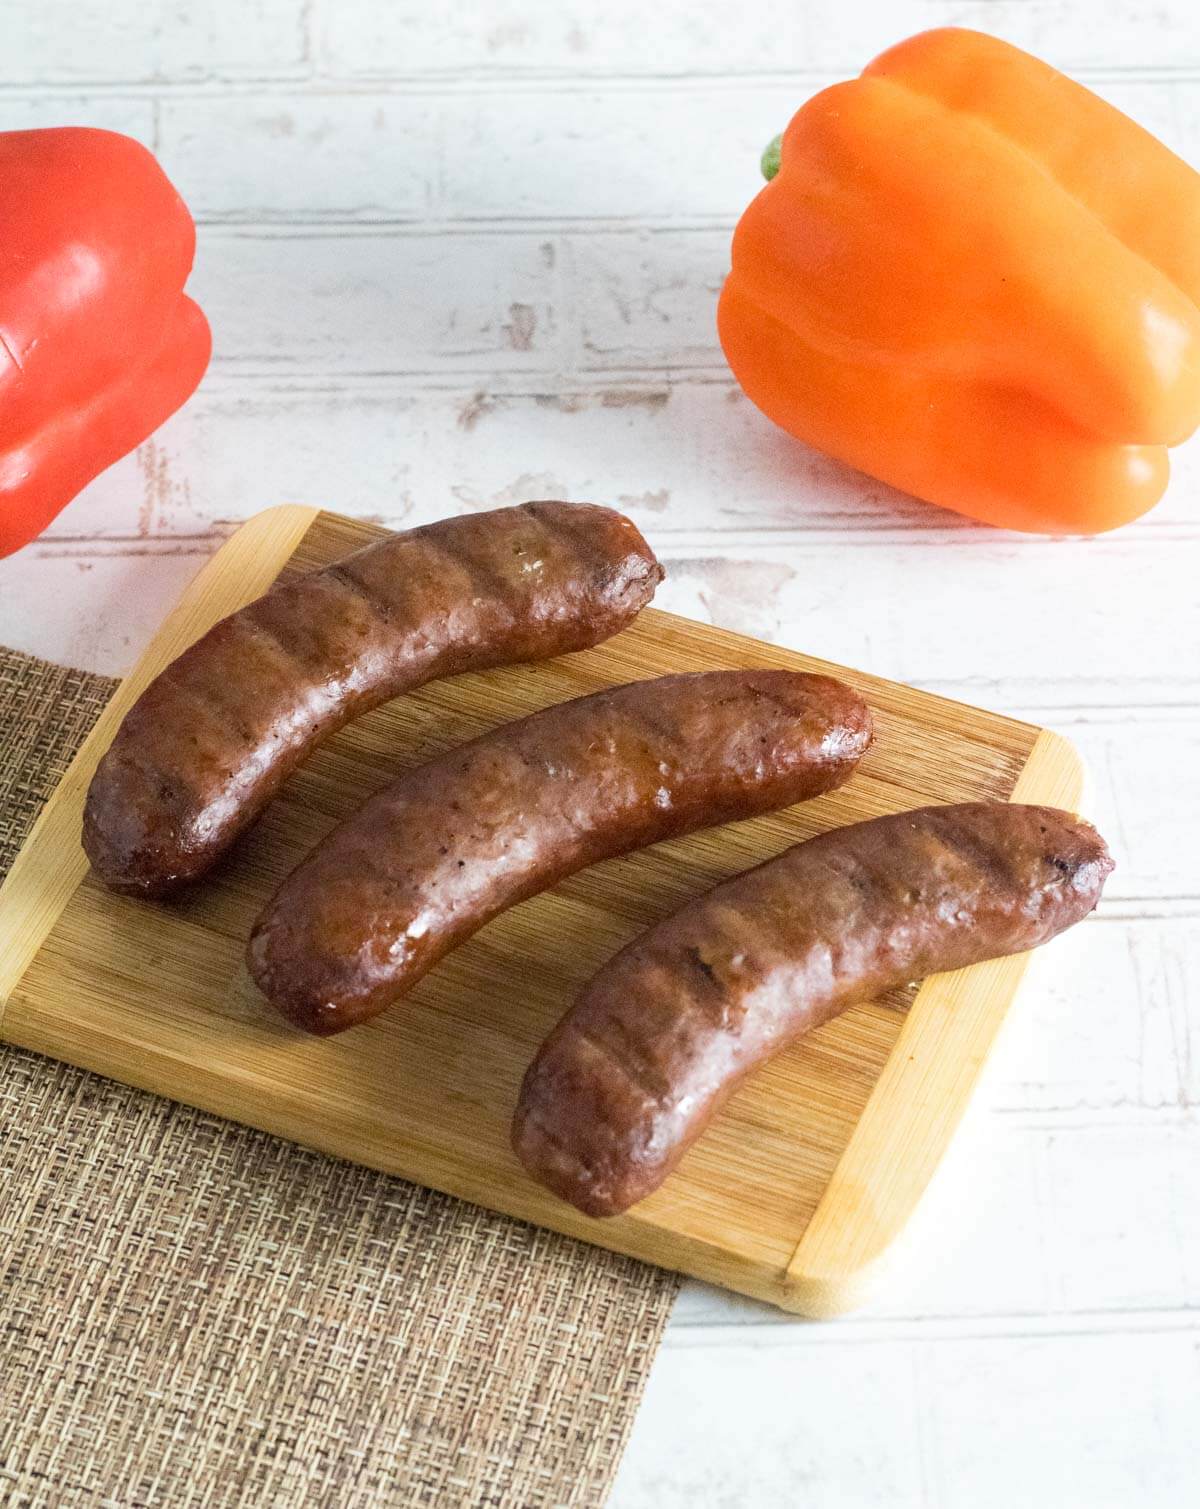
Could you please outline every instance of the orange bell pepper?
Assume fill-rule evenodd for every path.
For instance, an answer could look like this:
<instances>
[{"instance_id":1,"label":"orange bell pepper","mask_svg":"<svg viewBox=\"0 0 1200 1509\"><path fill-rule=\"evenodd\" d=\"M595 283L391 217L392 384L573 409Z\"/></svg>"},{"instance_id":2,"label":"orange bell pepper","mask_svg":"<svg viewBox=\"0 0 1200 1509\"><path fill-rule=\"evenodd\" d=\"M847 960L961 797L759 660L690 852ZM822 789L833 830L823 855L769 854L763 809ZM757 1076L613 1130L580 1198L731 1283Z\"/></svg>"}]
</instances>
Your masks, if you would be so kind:
<instances>
[{"instance_id":1,"label":"orange bell pepper","mask_svg":"<svg viewBox=\"0 0 1200 1509\"><path fill-rule=\"evenodd\" d=\"M803 105L782 136L779 171L752 203L737 228L717 322L728 362L751 400L791 434L903 490L988 523L1040 533L1091 533L1119 526L1155 505L1168 482L1168 452L1200 424L1200 176L1148 133L1083 87L1009 44L969 30L944 29L918 35L882 54L857 79L828 88Z\"/></svg>"}]
</instances>

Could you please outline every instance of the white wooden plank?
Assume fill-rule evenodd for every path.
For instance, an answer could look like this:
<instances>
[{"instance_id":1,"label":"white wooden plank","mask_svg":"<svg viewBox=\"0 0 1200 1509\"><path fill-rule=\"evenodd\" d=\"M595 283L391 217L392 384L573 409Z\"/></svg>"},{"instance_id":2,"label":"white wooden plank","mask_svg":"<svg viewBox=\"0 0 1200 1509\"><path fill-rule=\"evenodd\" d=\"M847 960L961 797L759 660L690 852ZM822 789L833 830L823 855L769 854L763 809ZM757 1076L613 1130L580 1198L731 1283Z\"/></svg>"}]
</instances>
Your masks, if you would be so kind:
<instances>
[{"instance_id":1,"label":"white wooden plank","mask_svg":"<svg viewBox=\"0 0 1200 1509\"><path fill-rule=\"evenodd\" d=\"M729 269L729 232L684 232L644 231L639 234L569 237L566 266L577 312L576 354L579 365L590 369L656 367L719 367L722 361L715 323L717 300Z\"/></svg>"},{"instance_id":2,"label":"white wooden plank","mask_svg":"<svg viewBox=\"0 0 1200 1509\"><path fill-rule=\"evenodd\" d=\"M1008 1111L1051 1110L1082 1112L1120 1107L1170 1109L1188 1102L1200 1108L1200 1101L1190 1084L1184 1026L1189 1009L1188 986L1200 981L1200 928L1187 921L1110 920L1107 903L1096 922L1062 937L1044 959L1038 959L1005 1032L990 1073L988 1100Z\"/></svg>"},{"instance_id":3,"label":"white wooden plank","mask_svg":"<svg viewBox=\"0 0 1200 1509\"><path fill-rule=\"evenodd\" d=\"M1110 904L1123 897L1200 897L1200 851L1183 836L1200 830L1200 789L1194 775L1200 764L1200 718L1194 710L1182 709L1078 720L1060 716L1054 722L1079 746L1091 773L1093 793L1088 806L1106 833L1118 865L1105 890ZM1146 737L1152 728L1156 737L1153 744ZM1182 551L1186 560L1195 552Z\"/></svg>"},{"instance_id":4,"label":"white wooden plank","mask_svg":"<svg viewBox=\"0 0 1200 1509\"><path fill-rule=\"evenodd\" d=\"M737 529L804 530L914 526L967 530L956 516L922 505L795 443L762 418L731 384L547 384L530 393L506 393L495 379L482 388L453 378L451 387L324 384L284 389L271 384L224 380L219 360L212 376L176 419L156 435L157 465L173 478L174 488L153 516L157 530L195 534L218 520L243 518L277 498L307 499L397 526L429 520L455 508L486 508L546 495L610 500L655 534ZM79 534L108 518L128 532L132 500L141 494L143 470L129 462L92 484L104 500L83 519L81 502L51 532ZM219 347L237 313L231 302L226 313L213 310Z\"/></svg>"},{"instance_id":5,"label":"white wooden plank","mask_svg":"<svg viewBox=\"0 0 1200 1509\"><path fill-rule=\"evenodd\" d=\"M443 107L440 102L389 93L256 93L249 94L165 96L160 106L159 147L162 162L197 216L237 219L414 218L426 210L430 183L436 174L438 128Z\"/></svg>"},{"instance_id":6,"label":"white wooden plank","mask_svg":"<svg viewBox=\"0 0 1200 1509\"><path fill-rule=\"evenodd\" d=\"M1176 925L1163 942L1163 990L1170 1005L1176 1051L1180 1067L1180 1103L1190 1107L1200 1107L1200 968L1196 963L1197 940L1193 928Z\"/></svg>"},{"instance_id":7,"label":"white wooden plank","mask_svg":"<svg viewBox=\"0 0 1200 1509\"><path fill-rule=\"evenodd\" d=\"M834 1349L797 1346L763 1351L748 1343L707 1350L673 1347L669 1340L656 1361L632 1438L610 1501L611 1509L694 1509L698 1504L718 1508L793 1509L799 1502L814 1509L887 1509L923 1503L921 1451L918 1434L912 1347Z\"/></svg>"},{"instance_id":8,"label":"white wooden plank","mask_svg":"<svg viewBox=\"0 0 1200 1509\"><path fill-rule=\"evenodd\" d=\"M1009 1319L1002 1330L966 1322L956 1331L924 1325L898 1330L846 1322L713 1331L673 1326L660 1353L611 1502L620 1509L691 1504L865 1505L1028 1506L1032 1509L1169 1508L1192 1501L1200 1487L1193 1425L1200 1399L1196 1325L1183 1316L1140 1324L1087 1318L1085 1326Z\"/></svg>"},{"instance_id":9,"label":"white wooden plank","mask_svg":"<svg viewBox=\"0 0 1200 1509\"><path fill-rule=\"evenodd\" d=\"M303 374L474 372L485 378L499 368L543 373L549 384L561 371L616 370L658 374L680 369L729 376L715 328L716 299L728 270L728 231L662 228L638 233L599 228L573 240L570 259L560 259L556 232L517 229L507 234L461 227L436 237L418 230L361 228L352 233L231 231L208 227L202 237L193 284L198 298L224 322L215 357ZM336 295L340 327L335 340L329 300ZM292 191L272 191L277 203ZM551 339L561 324L564 342Z\"/></svg>"},{"instance_id":10,"label":"white wooden plank","mask_svg":"<svg viewBox=\"0 0 1200 1509\"><path fill-rule=\"evenodd\" d=\"M132 136L153 149L155 142L154 104L150 99L112 94L79 93L75 94L48 93L24 95L0 95L0 128L6 131L37 129L67 125L86 125L120 132Z\"/></svg>"},{"instance_id":11,"label":"white wooden plank","mask_svg":"<svg viewBox=\"0 0 1200 1509\"><path fill-rule=\"evenodd\" d=\"M1121 1324L1124 1316L1190 1315L1198 1282L1197 1169L1200 1165L1200 1122L1193 1114L1129 1121L1097 1111L1081 1122L990 1110L984 1103L972 1112L906 1232L888 1259L871 1300L861 1311L831 1324L830 1342L921 1335L923 1326L937 1320L940 1336L970 1330L983 1320L1005 1320L999 1329L1053 1330L1068 1319L1076 1331ZM778 1311L699 1285L688 1285L672 1323L682 1329L765 1327L786 1332L796 1324ZM983 1099L992 1100L996 1089L988 1082Z\"/></svg>"},{"instance_id":12,"label":"white wooden plank","mask_svg":"<svg viewBox=\"0 0 1200 1509\"><path fill-rule=\"evenodd\" d=\"M241 0L237 3L197 5L175 0L147 7L143 0L74 0L70 7L49 3L20 4L4 8L4 75L6 82L42 82L77 79L130 81L203 78L214 74L264 76L301 71L306 63L308 43L305 8L295 0Z\"/></svg>"},{"instance_id":13,"label":"white wooden plank","mask_svg":"<svg viewBox=\"0 0 1200 1509\"><path fill-rule=\"evenodd\" d=\"M798 538L780 546L706 543L698 549L653 528L653 510L649 530L669 570L658 601L675 611L764 637L835 661L1045 720L1056 705L1084 701L1096 707L1178 702L1195 696L1200 609L1192 592L1192 553L1149 535L1069 544L999 541L972 549L912 539L900 556L893 542L870 535L839 542ZM1191 780L1200 728L1190 717L1167 717L1161 728L1162 746L1149 751L1142 726L1088 717L1065 725L1094 767L1099 813L1109 814L1121 863L1112 893L1196 895L1194 857L1174 840L1180 824L1191 823L1200 799ZM278 436L255 459L230 430L210 433L215 466L203 479L173 462L166 435L96 485L123 493L122 518L177 510L180 522L231 518L280 501L310 501L367 513L403 513L404 491L413 492L410 457L421 447L421 434L394 435L370 494L341 485L325 493ZM1155 654L1152 641L1128 637L1124 619L1107 611L1133 579L1148 578L1175 615L1167 640ZM577 493L552 472L519 472L509 498ZM446 491L423 487L409 520L448 511ZM1045 612L1027 606L1061 601L1064 568L1086 586L1070 590L1068 607L1047 624ZM83 502L65 514L40 549L49 550L83 518ZM315 452L328 442L324 432L312 432L304 445ZM243 466L254 470L240 485L223 483ZM1040 652L1049 632L1056 638L1052 661ZM622 497L587 489L592 498L621 502ZM177 427L194 436L191 417L184 415Z\"/></svg>"},{"instance_id":14,"label":"white wooden plank","mask_svg":"<svg viewBox=\"0 0 1200 1509\"><path fill-rule=\"evenodd\" d=\"M214 541L199 545L180 543L150 552L98 554L94 549L48 557L37 545L0 561L0 644L62 663L114 675L126 672L209 553Z\"/></svg>"},{"instance_id":15,"label":"white wooden plank","mask_svg":"<svg viewBox=\"0 0 1200 1509\"><path fill-rule=\"evenodd\" d=\"M715 217L732 223L763 184L759 167L761 151L824 81L771 79L749 85L724 79L664 82L639 88L594 86L569 89L498 87L471 93L447 93L427 105L446 120L444 164L437 206L445 218L585 218L649 222ZM1150 81L1112 76L1093 82L1096 91L1192 161L1200 161L1200 108L1194 83L1182 80Z\"/></svg>"},{"instance_id":16,"label":"white wooden plank","mask_svg":"<svg viewBox=\"0 0 1200 1509\"><path fill-rule=\"evenodd\" d=\"M468 91L450 86L411 90L281 86L161 93L160 142L164 160L197 214L232 218L409 218L425 210L436 221L596 220L654 225L711 220L728 229L762 184L758 163L762 148L819 86L808 80L745 82L690 80L641 86L597 85L574 89L506 85ZM1190 82L1117 79L1101 80L1097 90L1185 156L1200 161L1200 106ZM81 101L88 112L107 108L105 95ZM664 259L698 255L664 246ZM703 144L703 172L697 172L697 149Z\"/></svg>"},{"instance_id":17,"label":"white wooden plank","mask_svg":"<svg viewBox=\"0 0 1200 1509\"><path fill-rule=\"evenodd\" d=\"M447 218L487 219L552 218L604 218L618 221L716 216L732 220L761 186L760 152L815 89L810 83L753 85L663 85L650 88L498 89L444 95L438 105L446 121L445 156L437 205Z\"/></svg>"},{"instance_id":18,"label":"white wooden plank","mask_svg":"<svg viewBox=\"0 0 1200 1509\"><path fill-rule=\"evenodd\" d=\"M337 0L318 0L318 34L322 65L332 72L363 76L402 75L420 71L484 70L518 74L526 70L597 71L662 74L801 69L856 71L877 51L906 35L933 26L952 24L980 27L1044 55L1061 66L1110 67L1200 63L1200 29L1193 8L1176 2L1158 7L1151 18L1135 0L1121 0L1105 8L1103 24L1089 24L1079 6L1067 0L892 0L886 5L817 0L799 6L786 0L747 0L734 11L670 0L648 7L636 0L611 0L603 7L576 0L556 5L531 4L528 0L493 0L483 17L470 0L453 0L434 8L404 0L385 6L356 7Z\"/></svg>"},{"instance_id":19,"label":"white wooden plank","mask_svg":"<svg viewBox=\"0 0 1200 1509\"><path fill-rule=\"evenodd\" d=\"M328 373L429 371L434 365L450 370L542 368L557 364L554 242L538 235L410 235L380 231L295 235L210 230L204 239L189 288L211 319L218 362L234 360L250 369L269 372L285 367Z\"/></svg>"},{"instance_id":20,"label":"white wooden plank","mask_svg":"<svg viewBox=\"0 0 1200 1509\"><path fill-rule=\"evenodd\" d=\"M1200 1289L1200 1118L1175 1125L1103 1126L1067 1129L1047 1137L1047 1241L1054 1250L1049 1267L1058 1269L1064 1307L1079 1310L1157 1308L1185 1308L1194 1304Z\"/></svg>"},{"instance_id":21,"label":"white wooden plank","mask_svg":"<svg viewBox=\"0 0 1200 1509\"><path fill-rule=\"evenodd\" d=\"M1130 574L1154 569L1160 590L1181 602L1173 654L1150 661L1122 641L1120 623L1082 605L1054 629L1061 639L1052 664L1037 656L1041 622L1021 623L1018 611L1026 600L1047 600L1061 588L1054 546L999 549L990 562L982 549L959 560L943 543L910 542L899 562L894 546L847 540L839 549L800 541L752 553L731 543L725 559L714 553L692 556L666 536L655 539L669 572L657 599L662 606L847 664L1008 711L1025 711L1062 726L1077 739L1095 767L1098 796L1094 810L1110 824L1120 860L1111 895L1196 896L1195 860L1178 838L1194 824L1200 796L1190 778L1199 738L1196 723L1168 719L1158 727L1163 748L1145 752L1146 714L1122 725L1073 724L1052 710L1077 697L1118 708L1195 696L1198 609L1181 606L1191 574L1191 552L1132 542L1096 558L1091 577L1097 597ZM906 618L904 591L918 604L940 601L927 633ZM198 491L163 464L145 487L191 489L193 507ZM86 543L48 537L34 552L87 551ZM287 501L291 489L264 487L255 504ZM1014 597L999 597L995 582L1006 570L1014 574ZM972 597L991 600L993 617L972 620ZM533 473L526 495L545 496L556 491ZM307 488L292 501L342 502L316 496ZM220 488L206 482L204 496L220 505ZM226 464L236 467L241 454L233 451ZM22 554L7 570L21 570Z\"/></svg>"},{"instance_id":22,"label":"white wooden plank","mask_svg":"<svg viewBox=\"0 0 1200 1509\"><path fill-rule=\"evenodd\" d=\"M881 1279L874 1300L851 1324L870 1330L880 1318L911 1319L998 1316L1108 1315L1188 1309L1197 1288L1196 1168L1200 1166L1200 1118L1180 1104L1181 1061L1169 1033L1141 1052L1139 1062L1113 1085L1108 1062L1128 1035L1108 1031L1113 1010L1100 1010L1090 1038L1077 1037L1077 1061L1067 1063L1070 1029L1058 1017L1059 994L1078 985L1071 1009L1079 1017L1078 1000L1095 1001L1087 974L1073 974L1079 955L1112 932L1143 942L1146 926L1093 922L1039 955L1008 1025L975 1107ZM1136 986L1131 994L1112 993L1134 1024L1147 1004ZM1139 1096L1147 1066L1154 1068L1158 1092L1172 1084L1172 1100ZM1046 1106L1068 1106L1069 1114L1047 1112Z\"/></svg>"},{"instance_id":23,"label":"white wooden plank","mask_svg":"<svg viewBox=\"0 0 1200 1509\"><path fill-rule=\"evenodd\" d=\"M985 1104L975 1105L910 1225L890 1255L869 1304L851 1323L868 1333L881 1321L920 1321L935 1318L966 1323L980 1317L1039 1315L1056 1308L1059 1283L1045 1231L1052 1216L1045 1191L1045 1134L1029 1131L1012 1120L988 1115ZM1054 1251L1069 1251L1069 1241Z\"/></svg>"},{"instance_id":24,"label":"white wooden plank","mask_svg":"<svg viewBox=\"0 0 1200 1509\"><path fill-rule=\"evenodd\" d=\"M950 1341L924 1348L922 1363L935 1502L974 1509L1009 1509L1016 1503L1042 1509L1169 1509L1194 1501L1200 1491L1200 1462L1195 1449L1195 1424L1200 1398L1196 1334L1152 1332Z\"/></svg>"},{"instance_id":25,"label":"white wooden plank","mask_svg":"<svg viewBox=\"0 0 1200 1509\"><path fill-rule=\"evenodd\" d=\"M1115 535L1090 541L1020 540L995 534L960 541L911 539L902 551L887 537L799 539L780 544L668 545L670 573L662 591L665 605L679 612L775 640L828 659L1007 709L1061 706L1068 701L1092 705L1185 701L1196 697L1200 618L1191 548L1173 549L1151 535ZM1112 611L1137 580L1152 581L1154 599L1165 606L1162 629L1131 634L1126 614ZM1177 755L1193 738L1184 728L1159 755L1170 769L1191 769Z\"/></svg>"},{"instance_id":26,"label":"white wooden plank","mask_svg":"<svg viewBox=\"0 0 1200 1509\"><path fill-rule=\"evenodd\" d=\"M954 1167L940 1172L912 1225L892 1254L875 1298L858 1312L823 1325L815 1340L831 1347L967 1334L1067 1333L1082 1335L1107 1329L1195 1326L1192 1297L1178 1271L1191 1255L1180 1253L1169 1210L1161 1199L1135 1200L1135 1210L1151 1217L1144 1244L1152 1259L1141 1283L1138 1271L1114 1266L1126 1252L1133 1261L1143 1249L1118 1219L1098 1220L1095 1206L1070 1212L1062 1231L1059 1212L1048 1197L1046 1137L1030 1130L997 1124L973 1134L953 1153ZM761 1335L761 1346L785 1346L797 1323L773 1309L714 1288L688 1283L672 1316L672 1334L699 1348L751 1330ZM1066 1131L1059 1134L1071 1158L1108 1157L1112 1151L1082 1137ZM1100 1162L1088 1182L1087 1198L1096 1201L1106 1165ZM1157 1155L1164 1139L1141 1132L1142 1150ZM1114 1150L1126 1148L1125 1128L1116 1126L1109 1132ZM1114 1154L1118 1188L1124 1189L1120 1155ZM1200 1144L1194 1137L1185 1153L1195 1162ZM1078 1274L1087 1273L1094 1282L1076 1287ZM1177 1182L1170 1198L1181 1197Z\"/></svg>"},{"instance_id":27,"label":"white wooden plank","mask_svg":"<svg viewBox=\"0 0 1200 1509\"><path fill-rule=\"evenodd\" d=\"M199 392L156 438L154 467L124 464L92 485L102 500L84 516L81 501L51 533L103 533L102 519L130 533L146 475L164 472L173 480L152 516L156 530L201 533L218 520L240 519L279 497L312 500L398 526L436 517L453 508L486 508L541 495L602 499L625 509L656 539L726 537L777 557L805 534L827 541L879 531L879 548L895 551L913 529L936 535L947 570L986 573L992 593L1008 590L1025 599L1019 565L995 572L986 559L948 545L1000 547L1010 562L1054 547L1040 541L983 529L949 512L922 504L795 442L764 419L731 383L562 381L526 392L519 372L480 387L458 376L443 390L420 381L291 386L230 378L219 362ZM1165 500L1145 523L1128 527L1095 550L1153 551L1146 534L1162 527L1192 528L1200 489L1200 444L1178 452L1175 481ZM234 312L217 319L219 344ZM855 593L855 613L871 602ZM1054 556L1070 561L1071 546Z\"/></svg>"}]
</instances>

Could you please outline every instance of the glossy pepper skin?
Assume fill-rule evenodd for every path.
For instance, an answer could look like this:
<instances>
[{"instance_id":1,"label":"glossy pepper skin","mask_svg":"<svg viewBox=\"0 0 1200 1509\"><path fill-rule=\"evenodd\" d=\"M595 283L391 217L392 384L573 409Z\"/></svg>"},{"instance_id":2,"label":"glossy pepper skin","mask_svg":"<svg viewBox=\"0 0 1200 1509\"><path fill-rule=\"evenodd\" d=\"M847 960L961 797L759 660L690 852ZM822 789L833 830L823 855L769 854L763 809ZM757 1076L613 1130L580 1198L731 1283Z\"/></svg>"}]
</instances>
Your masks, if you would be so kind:
<instances>
[{"instance_id":1,"label":"glossy pepper skin","mask_svg":"<svg viewBox=\"0 0 1200 1509\"><path fill-rule=\"evenodd\" d=\"M181 292L193 261L196 230L188 210L151 153L129 137L98 129L72 127L0 133L0 556L7 555L40 533L87 482L145 439L192 393L207 366L212 342L199 306Z\"/></svg>"},{"instance_id":2,"label":"glossy pepper skin","mask_svg":"<svg viewBox=\"0 0 1200 1509\"><path fill-rule=\"evenodd\" d=\"M974 31L944 29L920 34L882 54L858 78L816 94L795 116L782 138L780 169L740 220L719 311L719 332L728 361L747 394L771 419L806 442L916 496L994 525L1052 534L1103 532L1138 516L1157 503L1168 481L1168 452L1200 424L1200 176L1143 129L1081 86L1015 47Z\"/></svg>"}]
</instances>

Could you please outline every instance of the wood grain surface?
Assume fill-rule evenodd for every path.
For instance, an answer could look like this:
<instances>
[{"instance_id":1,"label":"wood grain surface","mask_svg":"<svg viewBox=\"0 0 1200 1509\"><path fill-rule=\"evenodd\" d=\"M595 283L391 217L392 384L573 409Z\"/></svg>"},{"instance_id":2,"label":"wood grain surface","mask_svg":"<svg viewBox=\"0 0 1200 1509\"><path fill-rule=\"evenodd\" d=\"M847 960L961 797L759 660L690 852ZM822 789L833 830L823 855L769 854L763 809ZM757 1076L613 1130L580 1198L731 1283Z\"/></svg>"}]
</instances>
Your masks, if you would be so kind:
<instances>
[{"instance_id":1,"label":"wood grain surface","mask_svg":"<svg viewBox=\"0 0 1200 1509\"><path fill-rule=\"evenodd\" d=\"M68 773L0 893L2 1037L352 1159L806 1313L832 1313L860 1300L880 1260L905 1224L949 1141L1021 975L1021 959L960 972L849 1011L770 1063L733 1100L663 1188L624 1217L602 1222L584 1217L528 1180L509 1149L507 1130L520 1079L542 1037L595 969L630 938L699 890L825 828L929 802L1020 796L1076 804L1080 769L1068 744L1025 724L651 609L607 645L541 666L507 668L435 683L359 719L323 747L297 774L229 864L180 902L158 905L108 893L85 868L77 838L86 780L128 700L191 636L256 594L273 575L309 571L384 533L378 526L296 508L268 511L240 530L193 585ZM423 979L407 1001L375 1021L329 1041L309 1039L276 1017L248 980L241 957L250 926L269 893L314 842L396 772L499 723L609 684L678 671L746 666L835 671L864 693L876 718L877 742L847 788L778 814L710 831L599 865L500 917Z\"/></svg>"}]
</instances>

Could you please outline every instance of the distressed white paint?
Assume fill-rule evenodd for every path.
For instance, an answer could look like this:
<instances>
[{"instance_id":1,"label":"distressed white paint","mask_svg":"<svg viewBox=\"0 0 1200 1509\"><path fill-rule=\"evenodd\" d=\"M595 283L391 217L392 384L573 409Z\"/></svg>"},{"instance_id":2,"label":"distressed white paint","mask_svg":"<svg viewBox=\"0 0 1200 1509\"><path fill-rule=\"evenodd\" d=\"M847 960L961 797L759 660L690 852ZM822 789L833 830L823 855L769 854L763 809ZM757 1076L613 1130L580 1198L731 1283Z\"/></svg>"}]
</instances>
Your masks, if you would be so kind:
<instances>
[{"instance_id":1,"label":"distressed white paint","mask_svg":"<svg viewBox=\"0 0 1200 1509\"><path fill-rule=\"evenodd\" d=\"M767 1506L1172 1506L1200 1499L1200 864L1200 595L1200 445L1180 452L1171 494L1151 517L1104 541L1060 542L1004 536L931 509L788 441L742 398L724 370L711 321L734 218L757 187L756 152L813 90L912 29L951 22L981 25L1075 68L1179 151L1200 163L1200 9L1184 0L1093 6L1085 0L751 0L735 9L688 0L374 4L366 0L215 0L212 5L46 0L4 9L0 129L76 121L128 131L155 147L202 222L194 287L214 323L217 356L199 395L150 442L95 482L38 543L0 566L0 640L108 672L128 666L182 585L240 518L283 499L316 502L397 525L547 494L615 502L638 519L670 566L664 605L1059 727L1081 745L1093 773L1093 805L1120 862L1102 915L1039 958L968 1126L869 1311L834 1324L804 1325L698 1285L684 1291L612 1502L620 1509Z\"/></svg>"},{"instance_id":2,"label":"distressed white paint","mask_svg":"<svg viewBox=\"0 0 1200 1509\"><path fill-rule=\"evenodd\" d=\"M796 69L854 71L883 46L913 31L952 23L990 29L1065 66L1110 67L1200 61L1200 18L1181 0L1147 9L1136 0L1120 0L1105 7L1103 20L1067 0L806 0L751 0L734 8L685 0L660 0L650 7L639 0L611 0L603 6L579 0L556 4L517 0L495 0L485 8L469 0L449 0L439 8L411 0L359 7L340 0L317 0L321 65L333 73L380 75L468 69L502 73L541 69L568 76L591 71L662 75Z\"/></svg>"},{"instance_id":3,"label":"distressed white paint","mask_svg":"<svg viewBox=\"0 0 1200 1509\"><path fill-rule=\"evenodd\" d=\"M287 368L325 373L428 372L432 360L447 370L518 370L553 365L558 352L554 296L555 242L536 233L415 235L365 228L295 232L246 230L211 232L205 243L214 252L199 261L190 286L210 316L222 363L268 374Z\"/></svg>"},{"instance_id":4,"label":"distressed white paint","mask_svg":"<svg viewBox=\"0 0 1200 1509\"><path fill-rule=\"evenodd\" d=\"M207 219L414 219L426 209L436 168L440 110L429 98L395 93L295 92L290 86L285 92L253 90L226 94L218 103L211 94L171 96L160 103L158 147L164 166L174 179L187 185L187 197L194 214Z\"/></svg>"},{"instance_id":5,"label":"distressed white paint","mask_svg":"<svg viewBox=\"0 0 1200 1509\"><path fill-rule=\"evenodd\" d=\"M46 81L178 81L215 76L255 78L307 71L311 45L307 5L296 0L231 0L207 5L190 5L181 0L148 6L140 0L44 0L34 4L6 4L4 11L4 80L37 86Z\"/></svg>"}]
</instances>

